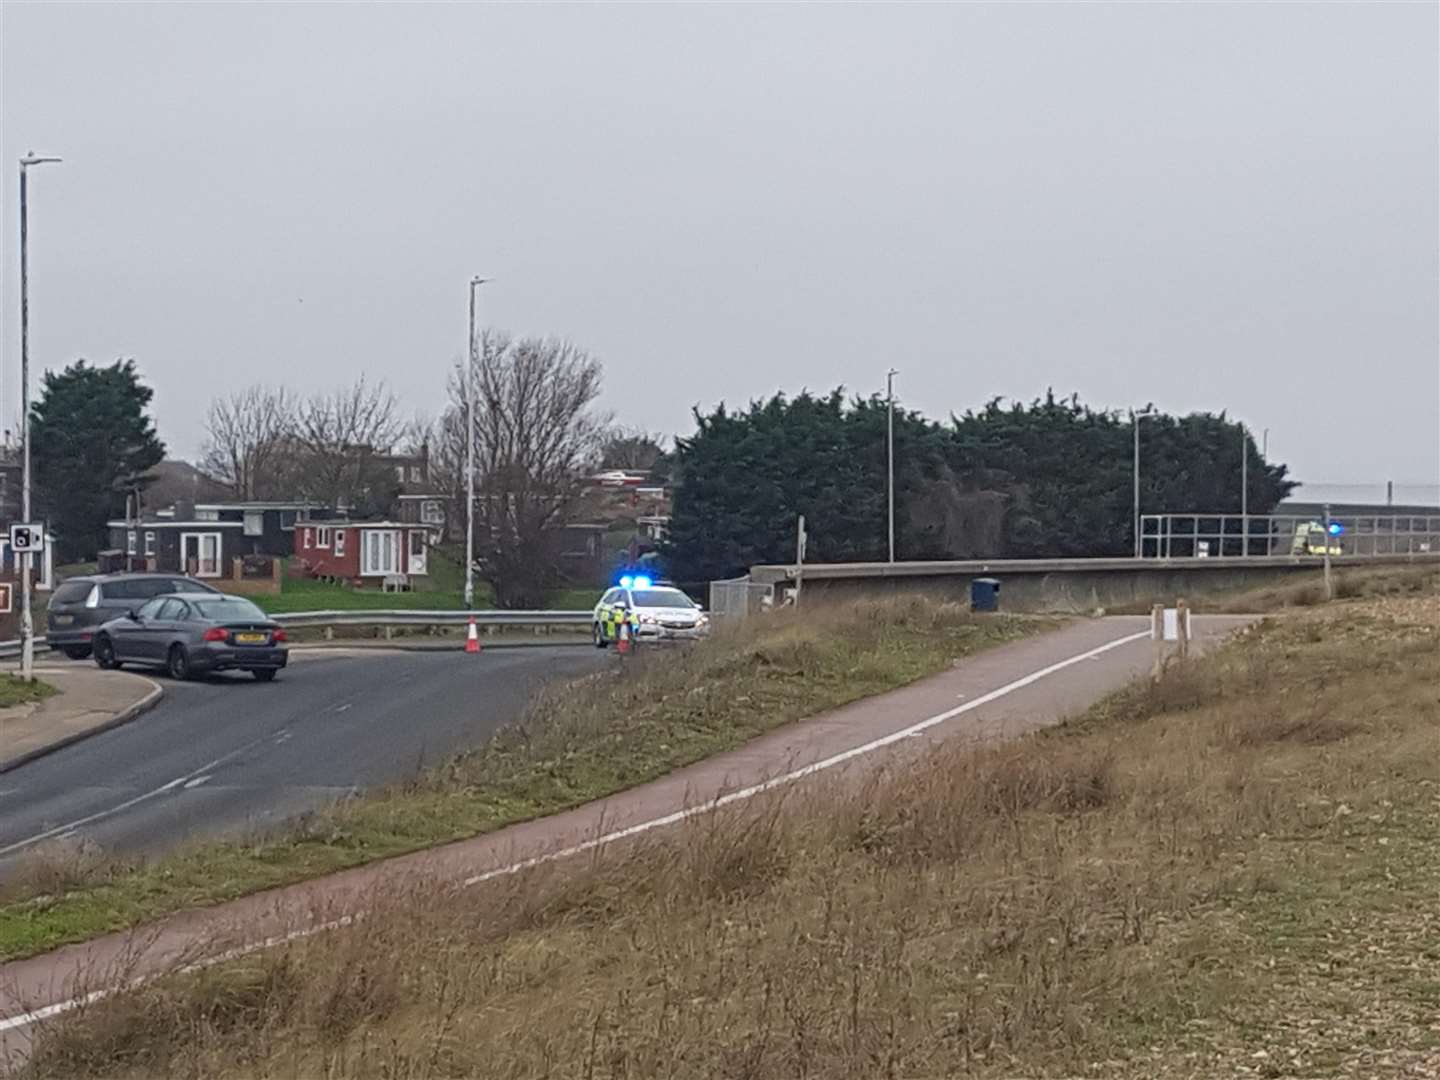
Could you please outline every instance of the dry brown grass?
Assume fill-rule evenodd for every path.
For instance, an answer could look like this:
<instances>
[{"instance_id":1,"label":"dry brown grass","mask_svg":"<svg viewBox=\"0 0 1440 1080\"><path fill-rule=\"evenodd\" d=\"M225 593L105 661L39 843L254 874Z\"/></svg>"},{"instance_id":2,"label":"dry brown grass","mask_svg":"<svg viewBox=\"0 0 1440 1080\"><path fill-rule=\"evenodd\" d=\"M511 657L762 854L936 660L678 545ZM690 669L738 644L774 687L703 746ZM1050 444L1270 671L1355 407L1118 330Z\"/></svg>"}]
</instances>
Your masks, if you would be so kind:
<instances>
[{"instance_id":1,"label":"dry brown grass","mask_svg":"<svg viewBox=\"0 0 1440 1080\"><path fill-rule=\"evenodd\" d=\"M1326 603L1322 569L1307 572L1297 572L1286 578L1282 583L1209 596L1201 594L1191 597L1191 607L1198 612L1251 614L1277 612L1295 608L1308 608ZM1431 563L1426 565L1361 568L1338 568L1333 571L1334 599L1345 600L1434 595L1440 587L1440 566Z\"/></svg>"},{"instance_id":2,"label":"dry brown grass","mask_svg":"<svg viewBox=\"0 0 1440 1080\"><path fill-rule=\"evenodd\" d=\"M668 834L578 865L557 865L459 894L382 897L363 927L153 987L71 1016L44 1031L28 1069L33 1077L592 1077L1431 1076L1440 1070L1440 916L1440 787L1435 754L1440 707L1434 598L1334 608L1267 624L1212 657L1115 697L1070 727L1009 743L901 756L863 781L838 778L734 811L697 818Z\"/></svg>"},{"instance_id":3,"label":"dry brown grass","mask_svg":"<svg viewBox=\"0 0 1440 1080\"><path fill-rule=\"evenodd\" d=\"M648 648L584 681L550 688L530 703L523 720L479 747L393 786L370 791L258 836L206 842L148 861L69 852L38 853L0 888L0 959L17 958L144 923L163 915L494 830L609 795L730 748L784 723L899 686L942 669L972 652L1054 627L1062 620L1040 617L976 616L960 605L912 596L813 605L728 628L700 647L682 651Z\"/></svg>"}]
</instances>

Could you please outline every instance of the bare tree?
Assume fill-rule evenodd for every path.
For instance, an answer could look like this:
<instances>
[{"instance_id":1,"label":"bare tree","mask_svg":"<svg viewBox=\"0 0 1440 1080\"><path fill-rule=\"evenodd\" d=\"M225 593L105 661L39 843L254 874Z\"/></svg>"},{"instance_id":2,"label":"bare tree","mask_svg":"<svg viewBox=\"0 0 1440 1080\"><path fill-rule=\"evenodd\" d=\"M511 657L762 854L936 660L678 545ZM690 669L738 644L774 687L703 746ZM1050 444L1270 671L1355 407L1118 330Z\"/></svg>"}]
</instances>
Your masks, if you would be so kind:
<instances>
[{"instance_id":1,"label":"bare tree","mask_svg":"<svg viewBox=\"0 0 1440 1080\"><path fill-rule=\"evenodd\" d=\"M207 441L203 453L202 470L228 487L236 499L253 500L276 496L283 485L284 456L288 439L295 429L296 405L294 397L283 387L271 388L257 385L236 393L214 399L209 408Z\"/></svg>"},{"instance_id":2,"label":"bare tree","mask_svg":"<svg viewBox=\"0 0 1440 1080\"><path fill-rule=\"evenodd\" d=\"M594 468L609 419L593 410L601 388L602 369L598 360L566 340L533 338L517 340L486 331L471 369L475 401L475 437L477 565L481 576L491 584L502 608L540 605L545 589L559 581L562 528L575 510L587 470ZM466 421L464 383L457 373L450 386L451 405L442 424L441 459L459 458L456 474L463 486Z\"/></svg>"},{"instance_id":3,"label":"bare tree","mask_svg":"<svg viewBox=\"0 0 1440 1080\"><path fill-rule=\"evenodd\" d=\"M616 427L606 434L601 450L599 466L604 469L651 471L665 455L662 443L662 436L650 433L642 428Z\"/></svg>"},{"instance_id":4,"label":"bare tree","mask_svg":"<svg viewBox=\"0 0 1440 1080\"><path fill-rule=\"evenodd\" d=\"M305 463L304 490L308 496L331 505L343 504L364 510L388 504L397 484L393 472L376 460L376 455L388 453L404 428L397 415L396 399L383 382L370 384L362 375L352 386L327 394L317 394L307 399L298 407L294 439Z\"/></svg>"}]
</instances>

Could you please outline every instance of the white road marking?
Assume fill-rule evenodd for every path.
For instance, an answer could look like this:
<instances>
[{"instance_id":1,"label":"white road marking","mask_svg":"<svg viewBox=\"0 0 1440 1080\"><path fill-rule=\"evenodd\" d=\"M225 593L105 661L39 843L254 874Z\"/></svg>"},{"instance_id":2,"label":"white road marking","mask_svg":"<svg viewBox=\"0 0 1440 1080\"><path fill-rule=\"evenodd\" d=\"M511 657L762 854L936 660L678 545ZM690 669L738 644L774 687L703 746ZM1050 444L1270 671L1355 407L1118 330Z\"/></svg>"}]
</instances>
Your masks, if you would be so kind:
<instances>
[{"instance_id":1,"label":"white road marking","mask_svg":"<svg viewBox=\"0 0 1440 1080\"><path fill-rule=\"evenodd\" d=\"M1042 668L972 700L892 733L763 782L715 798L697 806L687 808L599 836L591 840L467 878L461 884L467 887L567 858L748 799L870 753L923 732L958 716L1023 688L1075 664L1089 660L1150 635L1149 629L1118 639ZM28 1026L158 979L173 972L156 972L112 988L102 989L0 1020L0 1033ZM263 950L349 925L363 917L363 912L244 945L179 969L179 973L189 973Z\"/></svg>"},{"instance_id":2,"label":"white road marking","mask_svg":"<svg viewBox=\"0 0 1440 1080\"><path fill-rule=\"evenodd\" d=\"M1149 636L1149 630L1124 637L1041 669L967 702L884 736L757 784L722 795L701 804L607 833L576 845L467 878L462 884L467 887L576 855L659 828L678 823L734 803L746 800L921 734L933 727L1032 684L1063 669Z\"/></svg>"},{"instance_id":3,"label":"white road marking","mask_svg":"<svg viewBox=\"0 0 1440 1080\"><path fill-rule=\"evenodd\" d=\"M208 774L196 777L187 781L183 786L187 790L195 788L205 783L211 779L211 775Z\"/></svg>"},{"instance_id":4,"label":"white road marking","mask_svg":"<svg viewBox=\"0 0 1440 1080\"><path fill-rule=\"evenodd\" d=\"M251 750L273 737L267 734L227 753L184 775L154 789L131 798L111 807L38 833L0 848L1 857L59 835L70 832L92 823L108 818L174 789L200 776L211 773L227 762Z\"/></svg>"},{"instance_id":5,"label":"white road marking","mask_svg":"<svg viewBox=\"0 0 1440 1080\"><path fill-rule=\"evenodd\" d=\"M352 707L352 703L346 703L336 707L333 711L336 713L342 713Z\"/></svg>"}]
</instances>

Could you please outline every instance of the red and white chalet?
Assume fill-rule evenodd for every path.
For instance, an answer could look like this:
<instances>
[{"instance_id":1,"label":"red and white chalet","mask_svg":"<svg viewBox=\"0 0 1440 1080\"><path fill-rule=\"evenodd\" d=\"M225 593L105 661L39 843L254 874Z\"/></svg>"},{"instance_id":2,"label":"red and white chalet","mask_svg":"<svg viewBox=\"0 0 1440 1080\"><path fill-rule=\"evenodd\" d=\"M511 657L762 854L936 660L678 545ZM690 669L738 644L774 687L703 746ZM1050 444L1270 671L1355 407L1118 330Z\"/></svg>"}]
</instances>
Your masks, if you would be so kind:
<instances>
[{"instance_id":1,"label":"red and white chalet","mask_svg":"<svg viewBox=\"0 0 1440 1080\"><path fill-rule=\"evenodd\" d=\"M307 521L296 526L294 533L294 554L308 575L343 579L380 584L385 578L400 575L407 577L427 575L428 528L393 521L359 522L338 520L333 521Z\"/></svg>"}]
</instances>

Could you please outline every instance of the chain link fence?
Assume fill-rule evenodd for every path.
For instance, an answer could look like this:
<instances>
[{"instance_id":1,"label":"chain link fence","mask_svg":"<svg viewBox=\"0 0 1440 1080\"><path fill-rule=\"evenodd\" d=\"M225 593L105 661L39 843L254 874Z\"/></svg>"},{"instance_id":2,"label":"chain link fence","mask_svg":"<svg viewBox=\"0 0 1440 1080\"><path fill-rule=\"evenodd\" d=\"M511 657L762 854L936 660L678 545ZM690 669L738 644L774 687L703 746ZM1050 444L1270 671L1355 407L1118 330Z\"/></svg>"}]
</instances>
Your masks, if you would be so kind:
<instances>
[{"instance_id":1,"label":"chain link fence","mask_svg":"<svg viewBox=\"0 0 1440 1080\"><path fill-rule=\"evenodd\" d=\"M709 588L709 614L713 620L739 619L762 612L773 600L773 586L753 582L747 576L734 579L711 581Z\"/></svg>"}]
</instances>

